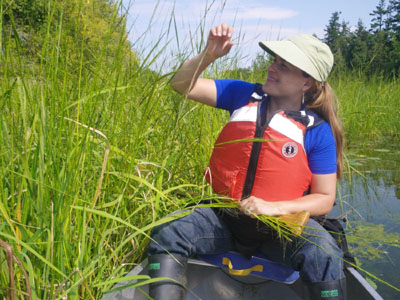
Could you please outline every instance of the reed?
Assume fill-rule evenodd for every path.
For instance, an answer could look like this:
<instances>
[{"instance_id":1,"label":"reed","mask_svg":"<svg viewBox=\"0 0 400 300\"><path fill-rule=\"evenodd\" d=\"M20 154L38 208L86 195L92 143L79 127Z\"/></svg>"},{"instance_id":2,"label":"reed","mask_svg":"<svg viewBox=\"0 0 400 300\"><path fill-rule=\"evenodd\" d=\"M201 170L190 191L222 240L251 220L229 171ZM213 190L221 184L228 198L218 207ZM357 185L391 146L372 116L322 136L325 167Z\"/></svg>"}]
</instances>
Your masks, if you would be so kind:
<instances>
[{"instance_id":1,"label":"reed","mask_svg":"<svg viewBox=\"0 0 400 300\"><path fill-rule=\"evenodd\" d=\"M384 79L378 74L372 77L368 77L362 73L350 72L346 74L337 75L333 77L332 84L339 100L339 111L344 126L347 144L349 148L361 147L370 144L373 140L375 146L390 141L395 143L399 141L400 122L399 117L400 109L397 104L400 95L399 78Z\"/></svg>"},{"instance_id":2,"label":"reed","mask_svg":"<svg viewBox=\"0 0 400 300\"><path fill-rule=\"evenodd\" d=\"M63 25L61 20L53 20L59 28L56 38L49 32L44 41L38 62L34 63L25 60L18 47L5 46L1 55L0 112L0 239L7 241L27 272L33 299L97 299L144 257L150 231L153 227L169 220L162 217L175 210L214 196L204 181L203 175L216 135L227 118L227 113L189 102L173 92L168 85L168 76L153 70L156 62L152 58L167 54L167 49L156 44L145 53L136 53L140 60L116 55L111 60L100 49L94 65L86 65L82 57L77 60L79 64L71 67L69 54L72 46L63 40ZM399 92L397 80L386 82L378 78L366 80L363 76L344 75L335 79L334 84L341 100L340 110L348 136L355 140L368 139L388 134L398 138L399 124L393 113L399 110L397 103ZM0 266L0 298L8 293L8 268L3 262ZM22 298L27 289L20 266L14 265L15 277L18 282L16 294ZM224 70L221 63L209 73L228 75L241 74L236 70ZM192 50L178 54L175 69ZM20 42L18 35L6 36L10 44ZM193 36L193 48L201 48L204 42L196 43ZM170 25L166 30L174 31L172 14ZM195 34L202 34L201 24ZM252 73L253 78L260 78L260 74ZM229 59L241 61L238 56ZM86 49L82 42L81 53Z\"/></svg>"}]
</instances>

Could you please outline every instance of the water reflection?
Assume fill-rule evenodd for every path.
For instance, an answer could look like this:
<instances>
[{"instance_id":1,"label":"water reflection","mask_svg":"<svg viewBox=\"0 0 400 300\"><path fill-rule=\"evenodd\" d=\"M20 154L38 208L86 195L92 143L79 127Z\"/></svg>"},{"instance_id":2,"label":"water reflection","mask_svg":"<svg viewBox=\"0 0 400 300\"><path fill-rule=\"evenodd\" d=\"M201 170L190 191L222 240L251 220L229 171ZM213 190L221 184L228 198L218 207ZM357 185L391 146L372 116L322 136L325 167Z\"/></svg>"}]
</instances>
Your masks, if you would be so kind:
<instances>
[{"instance_id":1,"label":"water reflection","mask_svg":"<svg viewBox=\"0 0 400 300\"><path fill-rule=\"evenodd\" d=\"M361 155L357 154L347 155L353 169L340 181L337 199L338 205L334 206L331 216L346 216L352 229L359 226L364 232L369 241L364 243L369 245L370 254L360 258L361 266L376 276L390 283L400 289L400 248L399 244L400 234L400 152L397 150L381 148L376 148ZM378 291L384 299L400 299L400 292L378 282ZM374 224L383 224L384 233L380 232ZM398 240L391 245L392 240L393 236ZM387 242L381 241L382 235ZM374 234L367 234L367 231ZM376 258L376 253L380 254Z\"/></svg>"}]
</instances>

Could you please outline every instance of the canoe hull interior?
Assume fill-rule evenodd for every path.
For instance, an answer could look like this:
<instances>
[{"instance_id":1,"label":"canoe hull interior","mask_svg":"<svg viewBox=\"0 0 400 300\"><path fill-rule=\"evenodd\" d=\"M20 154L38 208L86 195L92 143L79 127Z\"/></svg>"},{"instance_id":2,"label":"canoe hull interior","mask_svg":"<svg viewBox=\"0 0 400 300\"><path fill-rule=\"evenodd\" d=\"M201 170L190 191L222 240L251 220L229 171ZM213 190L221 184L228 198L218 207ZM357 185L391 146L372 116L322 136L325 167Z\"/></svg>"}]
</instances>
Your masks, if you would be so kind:
<instances>
[{"instance_id":1,"label":"canoe hull interior","mask_svg":"<svg viewBox=\"0 0 400 300\"><path fill-rule=\"evenodd\" d=\"M245 277L231 275L224 269L210 265L201 261L195 260L189 260L187 275L188 283L188 291L187 299L222 300L227 299L231 300L250 299L258 300L265 299L267 294L269 300L302 300L302 283L300 279L292 284L281 283L266 279L250 275ZM350 268L346 270L346 275L348 290L348 299L379 300L384 300L377 293L354 268ZM143 285L137 288L132 287L105 294L102 300L145 300L149 299L143 294L148 292L148 285ZM147 275L147 260L144 260L141 264L136 267L126 276ZM122 287L137 282L135 279L130 281L117 283L112 289Z\"/></svg>"}]
</instances>

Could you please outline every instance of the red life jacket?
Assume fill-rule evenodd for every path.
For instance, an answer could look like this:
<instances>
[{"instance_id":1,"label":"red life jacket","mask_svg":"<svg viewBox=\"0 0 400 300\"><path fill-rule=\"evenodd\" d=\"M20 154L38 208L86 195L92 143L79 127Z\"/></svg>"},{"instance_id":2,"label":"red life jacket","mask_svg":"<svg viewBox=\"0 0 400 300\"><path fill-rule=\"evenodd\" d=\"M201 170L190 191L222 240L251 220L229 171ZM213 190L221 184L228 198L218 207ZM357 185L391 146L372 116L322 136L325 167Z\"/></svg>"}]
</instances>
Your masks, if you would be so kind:
<instances>
[{"instance_id":1,"label":"red life jacket","mask_svg":"<svg viewBox=\"0 0 400 300\"><path fill-rule=\"evenodd\" d=\"M261 85L257 84L248 104L234 111L229 121L222 130L215 144L206 173L206 179L211 185L215 193L238 199L244 199L251 195L258 197L267 201L291 200L301 197L309 190L312 174L309 168L307 157L304 147L304 137L307 128L313 127L323 122L318 118L318 124L315 123L317 116L307 111L279 111L274 113L270 120L266 120L261 115L261 106L268 96L262 93Z\"/></svg>"}]
</instances>

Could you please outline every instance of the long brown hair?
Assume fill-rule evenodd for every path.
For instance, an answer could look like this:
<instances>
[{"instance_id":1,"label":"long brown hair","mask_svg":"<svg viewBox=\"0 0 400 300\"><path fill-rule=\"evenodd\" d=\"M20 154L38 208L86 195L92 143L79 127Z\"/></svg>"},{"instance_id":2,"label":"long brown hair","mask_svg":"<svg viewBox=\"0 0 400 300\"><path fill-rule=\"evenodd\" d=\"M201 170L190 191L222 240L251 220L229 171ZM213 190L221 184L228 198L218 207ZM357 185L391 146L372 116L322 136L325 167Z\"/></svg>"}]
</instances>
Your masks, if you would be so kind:
<instances>
[{"instance_id":1,"label":"long brown hair","mask_svg":"<svg viewBox=\"0 0 400 300\"><path fill-rule=\"evenodd\" d=\"M305 94L305 103L307 108L314 111L320 116L326 120L330 125L335 139L336 145L337 174L337 178L341 177L343 166L343 135L342 126L340 121L337 115L337 111L336 107L337 103L337 99L333 90L330 85L326 82L323 84L313 79L312 78L313 83L311 87Z\"/></svg>"}]
</instances>

